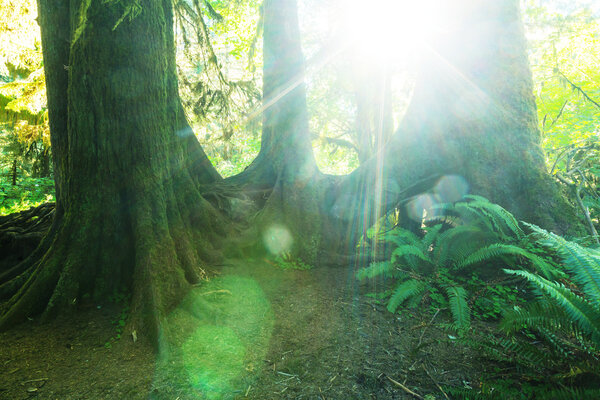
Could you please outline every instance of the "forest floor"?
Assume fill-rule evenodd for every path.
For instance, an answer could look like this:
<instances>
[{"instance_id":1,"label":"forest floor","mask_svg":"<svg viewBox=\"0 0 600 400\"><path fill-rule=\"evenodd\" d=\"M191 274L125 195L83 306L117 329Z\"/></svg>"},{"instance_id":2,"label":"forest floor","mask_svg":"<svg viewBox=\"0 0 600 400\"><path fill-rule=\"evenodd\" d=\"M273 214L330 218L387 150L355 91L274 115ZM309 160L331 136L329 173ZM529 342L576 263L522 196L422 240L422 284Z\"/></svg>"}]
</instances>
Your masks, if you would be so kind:
<instances>
[{"instance_id":1,"label":"forest floor","mask_svg":"<svg viewBox=\"0 0 600 400\"><path fill-rule=\"evenodd\" d=\"M476 386L485 367L473 351L458 343L449 331L444 329L442 312L433 319L429 311L415 315L390 313L374 299L364 295L377 289L373 283L360 284L355 280L353 267L319 268L304 271L282 268L269 262L232 260L218 270L210 280L197 287L168 318L168 329L161 335L162 355L155 356L150 345L141 340L135 342L131 336L117 339L119 320L123 320L124 306L100 307L91 305L70 317L43 324L33 320L0 334L0 399L152 399L156 400L213 399L447 399L444 387Z\"/></svg>"}]
</instances>

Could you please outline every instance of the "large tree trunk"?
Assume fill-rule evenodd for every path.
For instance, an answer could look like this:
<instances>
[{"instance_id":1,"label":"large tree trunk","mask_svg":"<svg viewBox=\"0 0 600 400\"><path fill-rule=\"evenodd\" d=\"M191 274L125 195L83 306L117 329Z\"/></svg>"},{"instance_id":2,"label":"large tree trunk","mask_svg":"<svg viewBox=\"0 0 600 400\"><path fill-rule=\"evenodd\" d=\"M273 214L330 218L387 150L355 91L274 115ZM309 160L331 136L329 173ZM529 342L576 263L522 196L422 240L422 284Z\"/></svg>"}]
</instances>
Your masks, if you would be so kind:
<instances>
[{"instance_id":1,"label":"large tree trunk","mask_svg":"<svg viewBox=\"0 0 600 400\"><path fill-rule=\"evenodd\" d=\"M130 21L126 19L114 27L125 11L119 2L112 5L102 2L53 2L40 0L40 9L57 189L57 215L49 234L27 262L20 266L20 276L0 285L0 295L11 298L4 304L0 327L5 328L29 315L44 311L47 316L72 306L88 296L101 302L117 291L132 290L132 308L130 328L146 332L156 338L162 318L185 295L190 283L195 283L202 274L201 261L214 260L217 255L213 247L218 233L224 234L226 222L199 193L198 185L221 179L210 164L185 121L178 95L170 0L155 0L144 2L141 13Z\"/></svg>"},{"instance_id":2,"label":"large tree trunk","mask_svg":"<svg viewBox=\"0 0 600 400\"><path fill-rule=\"evenodd\" d=\"M510 210L517 218L529 221L563 233L578 225L573 210L560 194L558 186L547 172L538 125L535 101L519 4L517 0L492 2L480 0L461 0L452 8L460 11L453 22L452 28L435 42L426 63L401 135L397 138L400 143L408 136L420 142L428 159L435 159L442 174L455 173L461 175L471 187L471 191L484 196Z\"/></svg>"},{"instance_id":3,"label":"large tree trunk","mask_svg":"<svg viewBox=\"0 0 600 400\"><path fill-rule=\"evenodd\" d=\"M318 248L321 244L320 185L322 178L315 161L310 140L304 79L305 69L300 40L296 0L266 0L263 6L264 34L263 122L260 153L250 166L240 175L228 179L228 184L239 184L251 191L256 188L266 189L257 200L261 207L260 213L254 218L251 237L260 239L259 246L276 255L292 253L311 263L317 263Z\"/></svg>"},{"instance_id":4,"label":"large tree trunk","mask_svg":"<svg viewBox=\"0 0 600 400\"><path fill-rule=\"evenodd\" d=\"M408 198L427 193L429 201L454 201L462 192L461 184L467 183L471 192L484 196L508 209L519 218L562 233L579 231L580 227L572 206L566 202L557 185L548 174L542 153L524 34L517 0L494 2L479 0L463 0L452 6L452 30L443 33L424 57L413 98L399 129L388 147L328 192L330 213L359 227L354 229L359 235L383 213ZM445 176L453 176L439 187L435 190L436 183ZM353 194L370 187L358 198ZM358 223L353 210L360 210ZM413 215L420 217L418 210L412 209Z\"/></svg>"}]
</instances>

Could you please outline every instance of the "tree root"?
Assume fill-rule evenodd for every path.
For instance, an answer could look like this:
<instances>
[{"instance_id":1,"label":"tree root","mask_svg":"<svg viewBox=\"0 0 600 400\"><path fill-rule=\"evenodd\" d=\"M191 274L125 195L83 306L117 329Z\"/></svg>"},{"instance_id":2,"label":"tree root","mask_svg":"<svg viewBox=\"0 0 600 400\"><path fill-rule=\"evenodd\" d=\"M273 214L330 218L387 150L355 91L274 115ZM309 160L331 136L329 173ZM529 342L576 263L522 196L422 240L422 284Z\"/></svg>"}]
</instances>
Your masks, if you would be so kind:
<instances>
[{"instance_id":1,"label":"tree root","mask_svg":"<svg viewBox=\"0 0 600 400\"><path fill-rule=\"evenodd\" d=\"M39 206L20 212L4 216L0 216L0 284L1 284L25 271L21 262L31 255L51 226L54 217L55 203L46 203Z\"/></svg>"}]
</instances>

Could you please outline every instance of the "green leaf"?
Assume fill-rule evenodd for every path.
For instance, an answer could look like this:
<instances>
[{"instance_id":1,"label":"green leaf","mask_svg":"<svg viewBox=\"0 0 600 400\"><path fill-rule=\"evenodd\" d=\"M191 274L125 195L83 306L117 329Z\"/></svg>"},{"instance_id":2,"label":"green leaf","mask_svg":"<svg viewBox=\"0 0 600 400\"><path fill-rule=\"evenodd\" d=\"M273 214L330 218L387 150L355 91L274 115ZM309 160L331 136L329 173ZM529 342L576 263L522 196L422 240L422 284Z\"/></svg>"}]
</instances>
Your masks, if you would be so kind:
<instances>
[{"instance_id":1,"label":"green leaf","mask_svg":"<svg viewBox=\"0 0 600 400\"><path fill-rule=\"evenodd\" d=\"M461 329L468 328L471 320L470 309L467 302L467 292L462 286L447 286L445 289L448 296L450 309L456 326Z\"/></svg>"},{"instance_id":2,"label":"green leaf","mask_svg":"<svg viewBox=\"0 0 600 400\"><path fill-rule=\"evenodd\" d=\"M409 280L405 281L397 286L389 300L387 308L390 312L394 313L399 306L406 300L411 297L416 296L422 293L426 286L424 282L414 279Z\"/></svg>"}]
</instances>

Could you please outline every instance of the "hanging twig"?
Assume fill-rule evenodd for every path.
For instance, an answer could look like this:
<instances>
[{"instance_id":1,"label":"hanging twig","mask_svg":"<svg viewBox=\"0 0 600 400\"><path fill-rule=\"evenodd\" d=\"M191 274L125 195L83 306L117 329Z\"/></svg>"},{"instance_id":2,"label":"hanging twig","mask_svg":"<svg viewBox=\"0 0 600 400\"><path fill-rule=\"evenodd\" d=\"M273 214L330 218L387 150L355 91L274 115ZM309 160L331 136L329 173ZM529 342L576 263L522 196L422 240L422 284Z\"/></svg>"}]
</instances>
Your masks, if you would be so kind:
<instances>
[{"instance_id":1,"label":"hanging twig","mask_svg":"<svg viewBox=\"0 0 600 400\"><path fill-rule=\"evenodd\" d=\"M565 76L563 72L558 69L556 69L556 70L561 77L571 86L571 88L577 91L581 94L582 94L584 98L593 104L600 109L600 104L599 104L595 101L580 87L576 85L572 82Z\"/></svg>"}]
</instances>

